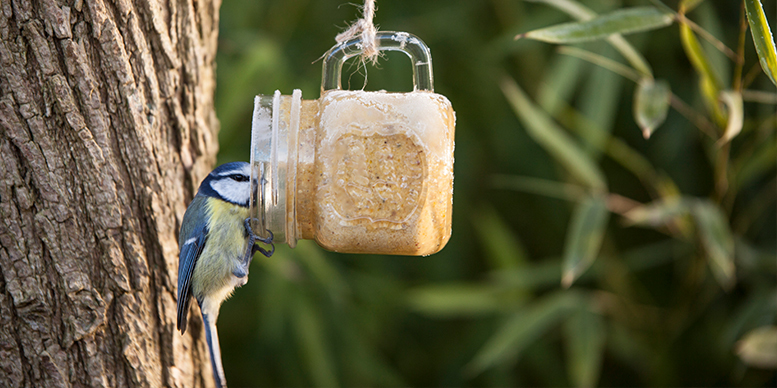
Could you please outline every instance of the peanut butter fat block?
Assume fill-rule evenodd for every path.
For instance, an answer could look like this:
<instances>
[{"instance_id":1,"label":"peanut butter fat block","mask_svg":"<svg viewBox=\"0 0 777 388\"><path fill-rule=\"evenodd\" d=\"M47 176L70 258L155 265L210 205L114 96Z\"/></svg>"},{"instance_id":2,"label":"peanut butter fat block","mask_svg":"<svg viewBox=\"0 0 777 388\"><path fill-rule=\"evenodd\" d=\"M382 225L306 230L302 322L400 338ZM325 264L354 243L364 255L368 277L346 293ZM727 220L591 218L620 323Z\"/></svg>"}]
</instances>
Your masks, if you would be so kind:
<instances>
[{"instance_id":1,"label":"peanut butter fat block","mask_svg":"<svg viewBox=\"0 0 777 388\"><path fill-rule=\"evenodd\" d=\"M328 90L317 100L303 100L294 108L290 98L281 99L279 117L291 117L292 127L296 126L293 109L299 111L298 134L289 133L289 158L287 172L297 176L287 176L285 186L287 218L293 231L287 234L306 239L314 239L324 248L339 252L411 255L427 255L438 252L450 239L451 225L455 114L448 99L441 95L423 91L400 93Z\"/></svg>"}]
</instances>

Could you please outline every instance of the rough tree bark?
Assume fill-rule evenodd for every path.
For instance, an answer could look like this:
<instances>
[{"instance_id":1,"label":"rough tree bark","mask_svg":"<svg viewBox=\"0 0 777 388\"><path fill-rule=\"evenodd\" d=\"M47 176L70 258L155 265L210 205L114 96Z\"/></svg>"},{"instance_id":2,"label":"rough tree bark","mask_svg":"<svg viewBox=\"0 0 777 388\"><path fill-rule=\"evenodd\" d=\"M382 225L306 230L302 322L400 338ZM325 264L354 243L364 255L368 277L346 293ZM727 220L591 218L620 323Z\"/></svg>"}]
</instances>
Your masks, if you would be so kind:
<instances>
[{"instance_id":1,"label":"rough tree bark","mask_svg":"<svg viewBox=\"0 0 777 388\"><path fill-rule=\"evenodd\" d=\"M0 7L0 273L0 387L110 387L211 386L213 381L200 321L196 319L185 337L175 331L178 227L195 186L215 162L217 124L213 102L219 0L1 0Z\"/></svg>"}]
</instances>

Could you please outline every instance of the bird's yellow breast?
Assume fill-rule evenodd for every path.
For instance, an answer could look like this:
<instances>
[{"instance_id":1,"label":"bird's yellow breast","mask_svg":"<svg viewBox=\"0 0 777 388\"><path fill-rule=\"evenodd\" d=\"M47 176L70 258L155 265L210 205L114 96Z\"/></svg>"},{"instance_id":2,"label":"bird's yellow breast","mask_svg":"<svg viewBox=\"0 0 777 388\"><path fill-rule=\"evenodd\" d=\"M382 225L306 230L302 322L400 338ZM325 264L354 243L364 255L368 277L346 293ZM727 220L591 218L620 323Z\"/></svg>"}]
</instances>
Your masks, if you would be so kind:
<instances>
[{"instance_id":1,"label":"bird's yellow breast","mask_svg":"<svg viewBox=\"0 0 777 388\"><path fill-rule=\"evenodd\" d=\"M211 198L207 201L206 208L208 215L208 234L207 241L195 267L192 285L192 292L195 297L223 293L223 297L217 299L224 299L231 293L235 286L233 272L245 256L247 249L247 236L245 231L244 222L249 213L247 208Z\"/></svg>"}]
</instances>

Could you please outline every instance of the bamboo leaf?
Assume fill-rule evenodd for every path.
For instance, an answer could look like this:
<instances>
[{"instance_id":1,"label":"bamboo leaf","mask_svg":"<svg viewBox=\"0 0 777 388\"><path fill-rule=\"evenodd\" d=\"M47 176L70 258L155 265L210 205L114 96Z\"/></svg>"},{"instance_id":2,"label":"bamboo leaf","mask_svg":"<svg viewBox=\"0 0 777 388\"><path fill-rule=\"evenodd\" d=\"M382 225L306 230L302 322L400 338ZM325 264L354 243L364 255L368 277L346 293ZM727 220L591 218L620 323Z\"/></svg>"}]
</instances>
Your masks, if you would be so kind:
<instances>
[{"instance_id":1,"label":"bamboo leaf","mask_svg":"<svg viewBox=\"0 0 777 388\"><path fill-rule=\"evenodd\" d=\"M501 84L503 92L531 137L544 148L576 178L581 182L596 190L604 191L606 187L604 176L592 159L584 153L574 141L543 111L532 103L526 95L512 79L506 77Z\"/></svg>"},{"instance_id":2,"label":"bamboo leaf","mask_svg":"<svg viewBox=\"0 0 777 388\"><path fill-rule=\"evenodd\" d=\"M679 9L681 9L683 13L685 13L690 12L704 0L682 0L680 3Z\"/></svg>"},{"instance_id":3,"label":"bamboo leaf","mask_svg":"<svg viewBox=\"0 0 777 388\"><path fill-rule=\"evenodd\" d=\"M541 299L531 306L522 308L514 314L498 329L478 352L466 368L468 373L475 375L493 366L510 362L518 358L524 349L529 345L540 338L542 334L553 327L562 319L577 305L581 302L578 294L567 291L552 294Z\"/></svg>"},{"instance_id":4,"label":"bamboo leaf","mask_svg":"<svg viewBox=\"0 0 777 388\"><path fill-rule=\"evenodd\" d=\"M578 387L592 387L597 385L600 373L606 336L603 320L601 316L589 310L587 306L583 306L575 313L570 316L565 323L565 335L566 351L568 359L567 364L568 372L571 382Z\"/></svg>"},{"instance_id":5,"label":"bamboo leaf","mask_svg":"<svg viewBox=\"0 0 777 388\"><path fill-rule=\"evenodd\" d=\"M596 17L587 21L566 23L531 31L517 36L516 38L527 38L552 43L574 43L590 41L606 38L614 34L627 34L651 30L667 26L673 22L674 14L652 7L638 7L618 10Z\"/></svg>"},{"instance_id":6,"label":"bamboo leaf","mask_svg":"<svg viewBox=\"0 0 777 388\"><path fill-rule=\"evenodd\" d=\"M635 225L646 226L657 228L671 225L677 228L683 237L691 238L693 230L691 221L688 216L691 212L693 201L689 199L676 197L668 197L652 202L652 203L637 207L623 214L626 219L626 224L630 226Z\"/></svg>"},{"instance_id":7,"label":"bamboo leaf","mask_svg":"<svg viewBox=\"0 0 777 388\"><path fill-rule=\"evenodd\" d=\"M347 318L339 320L337 324L338 347L336 358L346 361L338 364L339 371L343 377L343 386L359 386L368 385L376 387L405 387L409 385L399 373L395 364L387 359L386 354L374 345L369 335L362 330L356 320ZM374 381L370 385L365 381ZM364 379L369 375L369 380Z\"/></svg>"},{"instance_id":8,"label":"bamboo leaf","mask_svg":"<svg viewBox=\"0 0 777 388\"><path fill-rule=\"evenodd\" d=\"M311 241L300 241L296 248L292 252L297 259L323 287L334 301L342 301L350 292L347 284L338 270L334 267L333 262L327 260L322 250L315 244Z\"/></svg>"},{"instance_id":9,"label":"bamboo leaf","mask_svg":"<svg viewBox=\"0 0 777 388\"><path fill-rule=\"evenodd\" d=\"M503 299L498 298L498 290L491 286L474 285L459 283L461 284L449 284L421 287L408 291L407 300L411 308L422 314L439 317L466 316L476 316L494 312L503 309Z\"/></svg>"},{"instance_id":10,"label":"bamboo leaf","mask_svg":"<svg viewBox=\"0 0 777 388\"><path fill-rule=\"evenodd\" d=\"M527 255L524 248L516 235L512 232L507 224L493 208L483 206L480 210L473 213L473 221L476 232L484 248L486 249L487 257L490 261L493 268L497 270L501 270L524 267L528 262Z\"/></svg>"},{"instance_id":11,"label":"bamboo leaf","mask_svg":"<svg viewBox=\"0 0 777 388\"><path fill-rule=\"evenodd\" d=\"M571 220L566 240L564 251L562 285L568 287L587 269L591 266L598 255L605 232L609 214L604 198L600 196L594 196L579 204L576 208Z\"/></svg>"},{"instance_id":12,"label":"bamboo leaf","mask_svg":"<svg viewBox=\"0 0 777 388\"><path fill-rule=\"evenodd\" d=\"M723 91L720 97L721 101L728 107L728 122L723 137L718 142L719 146L729 142L730 141L741 132L744 121L744 111L742 94L735 91Z\"/></svg>"},{"instance_id":13,"label":"bamboo leaf","mask_svg":"<svg viewBox=\"0 0 777 388\"><path fill-rule=\"evenodd\" d=\"M560 46L558 50L560 54L568 55L582 59L598 66L636 82L640 81L640 74L632 69L622 64L604 56L579 48L571 46Z\"/></svg>"},{"instance_id":14,"label":"bamboo leaf","mask_svg":"<svg viewBox=\"0 0 777 388\"><path fill-rule=\"evenodd\" d=\"M641 80L635 92L634 103L634 116L637 123L642 131L644 139L648 139L657 127L661 125L666 119L671 97L671 91L668 82L662 80L656 81L646 78Z\"/></svg>"},{"instance_id":15,"label":"bamboo leaf","mask_svg":"<svg viewBox=\"0 0 777 388\"><path fill-rule=\"evenodd\" d=\"M777 368L777 326L765 326L751 331L741 340L737 343L736 352L743 362L751 366L770 369Z\"/></svg>"},{"instance_id":16,"label":"bamboo leaf","mask_svg":"<svg viewBox=\"0 0 777 388\"><path fill-rule=\"evenodd\" d=\"M620 34L616 34L607 38L607 40L641 75L651 78L653 77L652 69L644 57Z\"/></svg>"},{"instance_id":17,"label":"bamboo leaf","mask_svg":"<svg viewBox=\"0 0 777 388\"><path fill-rule=\"evenodd\" d=\"M562 107L569 103L572 98L586 67L579 59L567 56L555 56L553 59L554 63L550 67L547 73L539 87L536 100L539 106L551 115L555 115Z\"/></svg>"},{"instance_id":18,"label":"bamboo leaf","mask_svg":"<svg viewBox=\"0 0 777 388\"><path fill-rule=\"evenodd\" d=\"M639 225L656 227L665 225L680 216L687 215L690 211L690 207L687 201L677 198L672 198L658 201L632 209L623 215L628 221L628 225Z\"/></svg>"},{"instance_id":19,"label":"bamboo leaf","mask_svg":"<svg viewBox=\"0 0 777 388\"><path fill-rule=\"evenodd\" d=\"M572 184L538 178L522 176L515 176L498 174L493 176L492 181L494 187L499 188L512 190L539 195L575 202L581 202L587 195L586 191L584 187Z\"/></svg>"},{"instance_id":20,"label":"bamboo leaf","mask_svg":"<svg viewBox=\"0 0 777 388\"><path fill-rule=\"evenodd\" d=\"M607 38L607 40L642 76L648 77L652 77L652 70L643 56L624 38L618 33ZM575 1L571 0L528 0L531 1L545 3L558 9L568 14L579 21L588 21L598 16L594 11Z\"/></svg>"},{"instance_id":21,"label":"bamboo leaf","mask_svg":"<svg viewBox=\"0 0 777 388\"><path fill-rule=\"evenodd\" d=\"M735 176L735 180L737 187L744 187L773 169L776 166L774 162L777 158L777 142L771 137L768 141L764 141L759 144L752 154L743 159L741 166Z\"/></svg>"},{"instance_id":22,"label":"bamboo leaf","mask_svg":"<svg viewBox=\"0 0 777 388\"><path fill-rule=\"evenodd\" d=\"M724 289L730 289L735 282L734 246L734 239L727 218L718 206L708 201L697 201L691 208L699 232L699 236L707 254L709 260L709 264L714 276Z\"/></svg>"},{"instance_id":23,"label":"bamboo leaf","mask_svg":"<svg viewBox=\"0 0 777 388\"><path fill-rule=\"evenodd\" d=\"M736 348L736 342L741 339L750 331L762 325L766 322L771 322L777 314L777 305L774 301L774 288L765 288L761 290L755 291L744 300L738 304L738 307L730 315L725 326L725 330L721 336L721 346L727 348ZM738 254L745 255L739 252L744 250L755 255L759 254L752 251L756 248L747 246L747 243L738 244ZM769 255L772 261L773 256Z\"/></svg>"},{"instance_id":24,"label":"bamboo leaf","mask_svg":"<svg viewBox=\"0 0 777 388\"><path fill-rule=\"evenodd\" d=\"M545 3L562 11L579 20L587 21L594 18L598 15L594 11L574 0L527 0L533 2Z\"/></svg>"},{"instance_id":25,"label":"bamboo leaf","mask_svg":"<svg viewBox=\"0 0 777 388\"><path fill-rule=\"evenodd\" d=\"M775 46L774 38L766 17L760 0L744 0L745 7L755 47L763 70L774 84L777 85L777 49Z\"/></svg>"},{"instance_id":26,"label":"bamboo leaf","mask_svg":"<svg viewBox=\"0 0 777 388\"><path fill-rule=\"evenodd\" d=\"M709 60L703 50L698 40L690 27L686 24L681 24L680 26L682 43L688 57L694 67L698 73L713 80L715 83L716 87L720 87L720 82L714 72Z\"/></svg>"},{"instance_id":27,"label":"bamboo leaf","mask_svg":"<svg viewBox=\"0 0 777 388\"><path fill-rule=\"evenodd\" d=\"M321 387L334 387L339 386L329 349L326 342L320 312L314 308L308 298L299 294L295 301L293 321L299 341L298 345L303 356L314 386Z\"/></svg>"},{"instance_id":28,"label":"bamboo leaf","mask_svg":"<svg viewBox=\"0 0 777 388\"><path fill-rule=\"evenodd\" d=\"M578 104L580 112L591 125L572 126L568 124L569 129L577 129L577 135L581 137L585 146L584 150L596 160L600 158L602 152L611 136L617 115L619 103L622 99L623 81L619 76L603 68L594 68L579 93L580 100ZM613 49L609 47L604 47L603 53L612 54Z\"/></svg>"},{"instance_id":29,"label":"bamboo leaf","mask_svg":"<svg viewBox=\"0 0 777 388\"><path fill-rule=\"evenodd\" d=\"M700 87L708 108L713 114L717 123L722 126L725 121L723 113L720 110L718 102L721 86L721 81L715 72L708 58L691 28L686 23L680 24L681 41L686 54L696 71L701 77Z\"/></svg>"},{"instance_id":30,"label":"bamboo leaf","mask_svg":"<svg viewBox=\"0 0 777 388\"><path fill-rule=\"evenodd\" d=\"M500 271L494 274L494 278L500 286L536 290L542 289L557 288L561 277L561 259L544 260L541 264L531 265L521 269Z\"/></svg>"}]
</instances>

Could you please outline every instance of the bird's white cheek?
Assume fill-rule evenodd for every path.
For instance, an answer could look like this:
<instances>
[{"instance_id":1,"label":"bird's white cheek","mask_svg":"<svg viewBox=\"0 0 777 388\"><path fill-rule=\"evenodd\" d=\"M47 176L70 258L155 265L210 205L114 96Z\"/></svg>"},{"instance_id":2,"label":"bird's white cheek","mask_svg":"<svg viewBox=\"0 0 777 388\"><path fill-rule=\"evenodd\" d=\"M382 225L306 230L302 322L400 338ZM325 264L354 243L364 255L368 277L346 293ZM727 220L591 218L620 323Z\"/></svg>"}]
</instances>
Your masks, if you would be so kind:
<instances>
[{"instance_id":1,"label":"bird's white cheek","mask_svg":"<svg viewBox=\"0 0 777 388\"><path fill-rule=\"evenodd\" d=\"M248 182L236 182L230 179L215 180L211 183L212 189L224 198L224 199L233 203L242 204L247 203L249 198L249 186Z\"/></svg>"}]
</instances>

